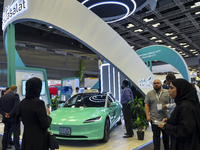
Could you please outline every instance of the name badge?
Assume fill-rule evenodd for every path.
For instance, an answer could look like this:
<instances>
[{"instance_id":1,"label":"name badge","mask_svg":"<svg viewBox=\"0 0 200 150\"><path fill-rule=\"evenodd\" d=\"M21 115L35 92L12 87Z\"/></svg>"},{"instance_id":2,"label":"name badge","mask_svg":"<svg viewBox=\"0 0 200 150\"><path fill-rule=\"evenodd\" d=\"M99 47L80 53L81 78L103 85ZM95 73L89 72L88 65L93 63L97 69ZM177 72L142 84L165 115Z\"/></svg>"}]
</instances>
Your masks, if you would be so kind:
<instances>
[{"instance_id":1,"label":"name badge","mask_svg":"<svg viewBox=\"0 0 200 150\"><path fill-rule=\"evenodd\" d=\"M157 104L157 109L158 111L162 111L162 104Z\"/></svg>"}]
</instances>

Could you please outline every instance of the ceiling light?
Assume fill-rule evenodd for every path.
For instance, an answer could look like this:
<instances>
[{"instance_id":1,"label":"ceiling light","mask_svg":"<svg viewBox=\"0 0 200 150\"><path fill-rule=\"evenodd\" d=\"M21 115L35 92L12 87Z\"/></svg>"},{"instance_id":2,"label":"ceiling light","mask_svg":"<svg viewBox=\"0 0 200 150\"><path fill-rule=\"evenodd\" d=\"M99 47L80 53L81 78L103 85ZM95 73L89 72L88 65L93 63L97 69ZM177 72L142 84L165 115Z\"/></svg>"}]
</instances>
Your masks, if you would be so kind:
<instances>
[{"instance_id":1,"label":"ceiling light","mask_svg":"<svg viewBox=\"0 0 200 150\"><path fill-rule=\"evenodd\" d=\"M196 6L200 6L200 2L196 2L195 4Z\"/></svg>"},{"instance_id":2,"label":"ceiling light","mask_svg":"<svg viewBox=\"0 0 200 150\"><path fill-rule=\"evenodd\" d=\"M170 45L166 47L172 48L172 46Z\"/></svg>"},{"instance_id":3,"label":"ceiling light","mask_svg":"<svg viewBox=\"0 0 200 150\"><path fill-rule=\"evenodd\" d=\"M191 52L196 51L195 49L190 49Z\"/></svg>"},{"instance_id":4,"label":"ceiling light","mask_svg":"<svg viewBox=\"0 0 200 150\"><path fill-rule=\"evenodd\" d=\"M143 32L143 30L141 29L136 29L138 30L134 30L134 32Z\"/></svg>"},{"instance_id":5,"label":"ceiling light","mask_svg":"<svg viewBox=\"0 0 200 150\"><path fill-rule=\"evenodd\" d=\"M189 57L189 55L185 55L184 57Z\"/></svg>"},{"instance_id":6,"label":"ceiling light","mask_svg":"<svg viewBox=\"0 0 200 150\"><path fill-rule=\"evenodd\" d=\"M173 35L173 33L167 33L164 35L169 36Z\"/></svg>"},{"instance_id":7,"label":"ceiling light","mask_svg":"<svg viewBox=\"0 0 200 150\"><path fill-rule=\"evenodd\" d=\"M131 48L134 48L136 46L131 46Z\"/></svg>"},{"instance_id":8,"label":"ceiling light","mask_svg":"<svg viewBox=\"0 0 200 150\"><path fill-rule=\"evenodd\" d=\"M51 29L54 27L50 26L48 27Z\"/></svg>"},{"instance_id":9,"label":"ceiling light","mask_svg":"<svg viewBox=\"0 0 200 150\"><path fill-rule=\"evenodd\" d=\"M147 19L149 18L144 18L146 19L143 19L143 21L148 22L155 20L153 18Z\"/></svg>"},{"instance_id":10,"label":"ceiling light","mask_svg":"<svg viewBox=\"0 0 200 150\"><path fill-rule=\"evenodd\" d=\"M195 53L199 53L196 51L192 52Z\"/></svg>"},{"instance_id":11,"label":"ceiling light","mask_svg":"<svg viewBox=\"0 0 200 150\"><path fill-rule=\"evenodd\" d=\"M101 7L105 5L109 5L112 7L110 8L114 8L111 6L115 5L120 6L125 8L123 9L127 9L126 10L125 16L123 12L123 14L118 14L121 16L116 18L115 17L111 19L111 16L109 16L103 19L107 23L111 23L119 21L124 19L128 17L134 13L136 9L137 4L136 4L135 0L130 0L126 2L114 1L110 0L112 1L101 1L103 2L99 1L100 2L93 0L82 0L82 2L81 3L87 7L88 7L89 10L93 10L91 9L99 7L98 8L98 9L103 8Z\"/></svg>"},{"instance_id":12,"label":"ceiling light","mask_svg":"<svg viewBox=\"0 0 200 150\"><path fill-rule=\"evenodd\" d=\"M160 43L164 41L161 40L157 40L154 42Z\"/></svg>"},{"instance_id":13,"label":"ceiling light","mask_svg":"<svg viewBox=\"0 0 200 150\"><path fill-rule=\"evenodd\" d=\"M158 27L160 24L161 23L157 23L152 25L154 27Z\"/></svg>"},{"instance_id":14,"label":"ceiling light","mask_svg":"<svg viewBox=\"0 0 200 150\"><path fill-rule=\"evenodd\" d=\"M131 28L135 26L135 25L131 23L127 25L127 28Z\"/></svg>"},{"instance_id":15,"label":"ceiling light","mask_svg":"<svg viewBox=\"0 0 200 150\"><path fill-rule=\"evenodd\" d=\"M197 15L200 14L200 11L194 13Z\"/></svg>"},{"instance_id":16,"label":"ceiling light","mask_svg":"<svg viewBox=\"0 0 200 150\"><path fill-rule=\"evenodd\" d=\"M195 5L192 5L191 8L194 8L200 6L200 2L196 2Z\"/></svg>"},{"instance_id":17,"label":"ceiling light","mask_svg":"<svg viewBox=\"0 0 200 150\"><path fill-rule=\"evenodd\" d=\"M158 39L157 38L157 37L151 37L150 40Z\"/></svg>"},{"instance_id":18,"label":"ceiling light","mask_svg":"<svg viewBox=\"0 0 200 150\"><path fill-rule=\"evenodd\" d=\"M180 54L184 52L180 51L179 54L180 52Z\"/></svg>"},{"instance_id":19,"label":"ceiling light","mask_svg":"<svg viewBox=\"0 0 200 150\"><path fill-rule=\"evenodd\" d=\"M188 43L181 43L178 45L186 45Z\"/></svg>"},{"instance_id":20,"label":"ceiling light","mask_svg":"<svg viewBox=\"0 0 200 150\"><path fill-rule=\"evenodd\" d=\"M198 54L199 53L195 54L197 57Z\"/></svg>"},{"instance_id":21,"label":"ceiling light","mask_svg":"<svg viewBox=\"0 0 200 150\"><path fill-rule=\"evenodd\" d=\"M187 55L184 53L180 54L183 55Z\"/></svg>"},{"instance_id":22,"label":"ceiling light","mask_svg":"<svg viewBox=\"0 0 200 150\"><path fill-rule=\"evenodd\" d=\"M176 48L172 48L170 49L176 50Z\"/></svg>"},{"instance_id":23,"label":"ceiling light","mask_svg":"<svg viewBox=\"0 0 200 150\"><path fill-rule=\"evenodd\" d=\"M182 46L186 48L190 46L191 45L184 45L186 46Z\"/></svg>"},{"instance_id":24,"label":"ceiling light","mask_svg":"<svg viewBox=\"0 0 200 150\"><path fill-rule=\"evenodd\" d=\"M171 37L171 39L175 39L179 37L177 36L173 36L175 37Z\"/></svg>"}]
</instances>

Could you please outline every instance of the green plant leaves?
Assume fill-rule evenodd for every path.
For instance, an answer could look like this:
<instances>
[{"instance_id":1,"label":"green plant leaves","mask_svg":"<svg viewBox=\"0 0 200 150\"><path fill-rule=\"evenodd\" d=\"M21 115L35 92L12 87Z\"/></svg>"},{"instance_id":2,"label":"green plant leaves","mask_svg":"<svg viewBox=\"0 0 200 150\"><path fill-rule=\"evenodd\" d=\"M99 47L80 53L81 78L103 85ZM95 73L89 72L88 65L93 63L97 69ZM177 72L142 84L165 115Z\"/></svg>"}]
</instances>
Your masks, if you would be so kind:
<instances>
[{"instance_id":1,"label":"green plant leaves","mask_svg":"<svg viewBox=\"0 0 200 150\"><path fill-rule=\"evenodd\" d=\"M133 126L136 126L137 124L137 129L138 131L142 131L144 128L146 131L149 125L148 121L146 119L145 107L143 105L144 98L139 99L136 97L135 99L130 101L128 104L131 104L131 108L133 111L133 115L136 116L137 116L137 117L136 121L132 121Z\"/></svg>"}]
</instances>

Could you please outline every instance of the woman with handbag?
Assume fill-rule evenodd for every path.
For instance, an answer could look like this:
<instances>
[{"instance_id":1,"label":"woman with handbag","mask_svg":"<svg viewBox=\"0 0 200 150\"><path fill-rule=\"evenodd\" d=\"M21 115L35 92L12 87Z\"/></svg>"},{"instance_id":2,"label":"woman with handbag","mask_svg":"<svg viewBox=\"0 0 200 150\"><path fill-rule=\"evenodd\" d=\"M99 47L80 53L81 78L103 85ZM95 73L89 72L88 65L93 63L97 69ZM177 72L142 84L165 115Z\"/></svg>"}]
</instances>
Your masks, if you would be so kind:
<instances>
[{"instance_id":1,"label":"woman with handbag","mask_svg":"<svg viewBox=\"0 0 200 150\"><path fill-rule=\"evenodd\" d=\"M176 106L169 119L164 119L163 122L167 122L159 125L157 125L161 128L168 134L171 136L171 149L169 150L200 150L200 106L196 90L189 82L183 79L177 79L172 81L170 85L169 94L173 100L174 98L175 100Z\"/></svg>"},{"instance_id":2,"label":"woman with handbag","mask_svg":"<svg viewBox=\"0 0 200 150\"><path fill-rule=\"evenodd\" d=\"M42 85L42 81L38 78L33 78L29 79L26 83L26 97L21 102L18 111L17 118L18 120L21 116L21 119L24 125L24 130L21 150L48 150L48 135L47 130L49 127L51 123L52 119L47 115L44 102L43 101L39 99L41 91Z\"/></svg>"}]
</instances>

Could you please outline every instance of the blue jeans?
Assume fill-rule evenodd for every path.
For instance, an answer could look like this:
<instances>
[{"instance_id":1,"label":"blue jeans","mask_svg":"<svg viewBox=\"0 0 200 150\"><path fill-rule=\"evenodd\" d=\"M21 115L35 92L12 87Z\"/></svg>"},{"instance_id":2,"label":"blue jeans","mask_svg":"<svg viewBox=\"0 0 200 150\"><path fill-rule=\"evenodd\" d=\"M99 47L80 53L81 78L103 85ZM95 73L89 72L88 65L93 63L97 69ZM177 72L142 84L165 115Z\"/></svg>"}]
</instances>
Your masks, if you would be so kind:
<instances>
[{"instance_id":1,"label":"blue jeans","mask_svg":"<svg viewBox=\"0 0 200 150\"><path fill-rule=\"evenodd\" d=\"M20 123L15 124L15 122L5 122L4 125L5 125L4 128L4 132L2 142L2 150L7 150L9 139L9 134L14 133L14 142L15 150L20 150L19 138L20 132Z\"/></svg>"}]
</instances>

